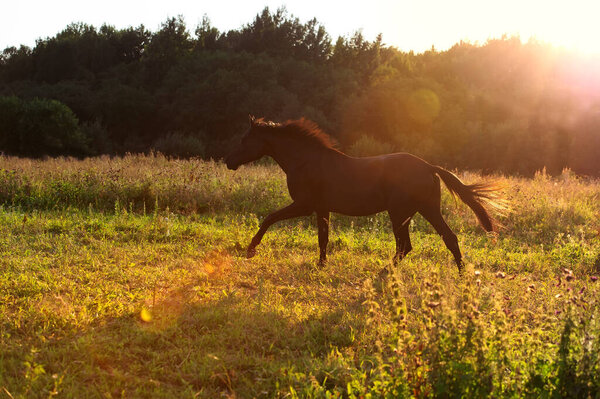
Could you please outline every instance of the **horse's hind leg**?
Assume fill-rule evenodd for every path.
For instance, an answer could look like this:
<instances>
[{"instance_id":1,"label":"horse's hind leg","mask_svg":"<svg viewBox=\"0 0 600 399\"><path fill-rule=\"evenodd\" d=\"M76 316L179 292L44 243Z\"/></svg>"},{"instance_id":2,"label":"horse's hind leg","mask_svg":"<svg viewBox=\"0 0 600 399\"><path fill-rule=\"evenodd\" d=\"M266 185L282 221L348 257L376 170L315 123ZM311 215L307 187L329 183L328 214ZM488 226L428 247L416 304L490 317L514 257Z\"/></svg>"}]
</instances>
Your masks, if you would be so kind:
<instances>
[{"instance_id":1,"label":"horse's hind leg","mask_svg":"<svg viewBox=\"0 0 600 399\"><path fill-rule=\"evenodd\" d=\"M319 265L324 265L326 261L326 257L327 255L326 251L328 243L329 224L330 212L317 211L318 238L320 253Z\"/></svg>"},{"instance_id":2,"label":"horse's hind leg","mask_svg":"<svg viewBox=\"0 0 600 399\"><path fill-rule=\"evenodd\" d=\"M396 242L396 252L393 259L395 265L404 258L412 249L409 233L409 229L410 221L415 212L410 212L406 211L402 212L393 211L389 211L390 218L392 222L392 227Z\"/></svg>"},{"instance_id":3,"label":"horse's hind leg","mask_svg":"<svg viewBox=\"0 0 600 399\"><path fill-rule=\"evenodd\" d=\"M444 220L438 207L424 209L419 211L423 216L434 228L438 234L442 237L445 244L454 256L460 274L464 267L457 237Z\"/></svg>"}]
</instances>

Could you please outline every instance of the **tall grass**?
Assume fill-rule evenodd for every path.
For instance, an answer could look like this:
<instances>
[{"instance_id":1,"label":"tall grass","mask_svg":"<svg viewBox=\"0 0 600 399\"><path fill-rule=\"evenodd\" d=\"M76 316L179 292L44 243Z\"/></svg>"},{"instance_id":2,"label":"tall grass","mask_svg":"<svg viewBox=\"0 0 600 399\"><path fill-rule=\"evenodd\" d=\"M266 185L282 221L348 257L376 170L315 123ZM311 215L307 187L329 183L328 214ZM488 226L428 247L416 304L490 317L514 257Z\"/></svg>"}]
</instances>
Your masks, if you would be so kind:
<instances>
[{"instance_id":1,"label":"tall grass","mask_svg":"<svg viewBox=\"0 0 600 399\"><path fill-rule=\"evenodd\" d=\"M277 168L262 166L243 168L236 174L230 173L221 162L194 160L171 160L160 154L146 155L136 155L114 158L106 156L81 160L66 158L39 160L24 159L4 156L0 157L0 202L6 206L19 207L26 210L37 209L45 210L75 208L113 212L117 207L141 213L167 209L181 214L232 211L265 213L270 208L278 206L284 197L283 175Z\"/></svg>"},{"instance_id":2,"label":"tall grass","mask_svg":"<svg viewBox=\"0 0 600 399\"><path fill-rule=\"evenodd\" d=\"M121 209L138 213L151 213L157 210L167 210L181 214L252 213L261 217L289 202L284 174L276 165L268 164L241 167L237 172L228 171L223 163L213 161L169 159L159 153L111 158L107 156L82 160L63 158L36 160L0 156L0 205L27 210L54 210L71 208L109 212ZM495 176L483 177L473 173L462 173L460 177L468 183L488 178L498 180L506 186L505 195L512 207L511 215L501 221L512 235L538 243L569 239L573 236L594 236L600 231L600 181L576 177L572 172L566 170L559 176L553 179L543 171L536 174L535 179ZM443 209L457 229L471 231L477 224L471 210L462 204L456 204L447 192L443 190ZM361 219L341 217L342 223L360 223ZM425 221L416 221L421 229L428 229ZM384 217L375 218L381 223L386 223Z\"/></svg>"},{"instance_id":3,"label":"tall grass","mask_svg":"<svg viewBox=\"0 0 600 399\"><path fill-rule=\"evenodd\" d=\"M600 390L600 281L600 182L581 178L567 171L555 178L540 172L532 179L491 176L504 182L513 211L501 220L505 228L496 235L484 234L470 209L443 192L443 213L457 234L468 265L461 277L441 239L422 218L416 217L410 228L414 250L385 278L379 277L395 250L386 214L362 218L336 216L332 223L329 263L317 268L317 230L310 219L293 220L273 227L253 260L244 259L244 249L263 216L288 202L284 176L275 165L254 165L231 172L218 162L132 155L121 158L27 160L0 156L0 397L289 397L597 397ZM466 172L459 176L471 183L486 177Z\"/></svg>"}]
</instances>

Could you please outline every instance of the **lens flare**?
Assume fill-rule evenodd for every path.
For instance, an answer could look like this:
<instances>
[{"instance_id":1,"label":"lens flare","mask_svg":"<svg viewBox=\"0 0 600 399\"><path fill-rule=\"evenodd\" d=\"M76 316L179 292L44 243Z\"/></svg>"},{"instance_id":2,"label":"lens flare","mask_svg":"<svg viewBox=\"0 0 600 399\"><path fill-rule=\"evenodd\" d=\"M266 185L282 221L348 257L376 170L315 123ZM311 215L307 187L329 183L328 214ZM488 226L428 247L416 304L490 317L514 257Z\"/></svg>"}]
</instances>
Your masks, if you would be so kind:
<instances>
[{"instance_id":1,"label":"lens flare","mask_svg":"<svg viewBox=\"0 0 600 399\"><path fill-rule=\"evenodd\" d=\"M215 269L214 266L209 263L205 263L204 266L204 270L207 274L211 275L210 274L214 273Z\"/></svg>"},{"instance_id":2,"label":"lens flare","mask_svg":"<svg viewBox=\"0 0 600 399\"><path fill-rule=\"evenodd\" d=\"M152 316L149 310L145 308L143 308L140 313L140 317L142 321L147 322L151 322L152 320Z\"/></svg>"},{"instance_id":3,"label":"lens flare","mask_svg":"<svg viewBox=\"0 0 600 399\"><path fill-rule=\"evenodd\" d=\"M436 93L429 89L418 89L411 94L408 99L406 105L408 116L416 122L422 124L430 124L439 114L441 106L440 101Z\"/></svg>"}]
</instances>

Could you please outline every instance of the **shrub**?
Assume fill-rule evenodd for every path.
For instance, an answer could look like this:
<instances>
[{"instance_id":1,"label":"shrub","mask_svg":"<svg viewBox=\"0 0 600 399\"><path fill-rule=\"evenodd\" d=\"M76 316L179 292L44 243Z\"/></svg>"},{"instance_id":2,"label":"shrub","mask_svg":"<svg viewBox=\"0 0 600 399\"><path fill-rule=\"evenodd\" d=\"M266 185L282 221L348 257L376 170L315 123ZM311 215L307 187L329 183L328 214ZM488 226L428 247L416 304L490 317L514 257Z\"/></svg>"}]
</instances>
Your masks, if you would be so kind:
<instances>
[{"instance_id":1,"label":"shrub","mask_svg":"<svg viewBox=\"0 0 600 399\"><path fill-rule=\"evenodd\" d=\"M22 117L23 109L21 101L15 97L0 97L0 151L13 154L18 152L19 144L19 124Z\"/></svg>"},{"instance_id":2,"label":"shrub","mask_svg":"<svg viewBox=\"0 0 600 399\"><path fill-rule=\"evenodd\" d=\"M45 155L85 155L89 153L87 139L80 129L78 120L70 108L57 100L44 99L22 100L15 97L0 97L0 139L0 151L16 155L39 157Z\"/></svg>"},{"instance_id":3,"label":"shrub","mask_svg":"<svg viewBox=\"0 0 600 399\"><path fill-rule=\"evenodd\" d=\"M97 119L96 121L83 123L81 126L82 133L89 139L90 152L97 155L100 154L108 154L113 153L114 149L115 149L107 131L106 127L101 124Z\"/></svg>"},{"instance_id":4,"label":"shrub","mask_svg":"<svg viewBox=\"0 0 600 399\"><path fill-rule=\"evenodd\" d=\"M174 132L158 139L154 144L154 150L168 156L180 158L187 158L196 156L201 158L205 153L205 145L198 137L177 132Z\"/></svg>"}]
</instances>

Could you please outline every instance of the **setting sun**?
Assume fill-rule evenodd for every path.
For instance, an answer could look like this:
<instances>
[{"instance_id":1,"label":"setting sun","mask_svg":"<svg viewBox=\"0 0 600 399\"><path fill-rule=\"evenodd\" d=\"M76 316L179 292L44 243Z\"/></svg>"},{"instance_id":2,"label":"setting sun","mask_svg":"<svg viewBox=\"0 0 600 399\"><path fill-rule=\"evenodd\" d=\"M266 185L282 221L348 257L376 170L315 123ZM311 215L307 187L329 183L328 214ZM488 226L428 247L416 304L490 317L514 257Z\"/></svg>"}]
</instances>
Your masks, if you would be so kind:
<instances>
[{"instance_id":1,"label":"setting sun","mask_svg":"<svg viewBox=\"0 0 600 399\"><path fill-rule=\"evenodd\" d=\"M600 10L600 3L589 1L576 1L572 2L563 2L559 7L556 2L539 2L533 7L529 5L528 13L532 16L538 15L540 16L529 24L523 23L520 30L523 39L532 38L571 50L579 51L585 54L600 54L600 25L597 21Z\"/></svg>"},{"instance_id":2,"label":"setting sun","mask_svg":"<svg viewBox=\"0 0 600 399\"><path fill-rule=\"evenodd\" d=\"M518 36L525 42L532 39L588 54L600 54L600 25L596 20L600 12L600 3L578 0L569 2L565 1L532 1L510 0L499 2L464 0L450 2L430 1L416 2L395 2L387 12L383 13L372 11L366 15L378 23L371 25L370 32L375 32L378 28L383 34L384 41L403 50L425 51L433 46L439 50L445 50L460 41L483 44L489 39L498 38L505 36Z\"/></svg>"}]
</instances>

